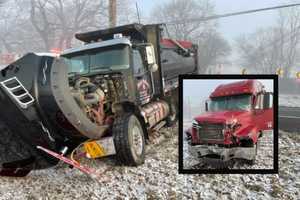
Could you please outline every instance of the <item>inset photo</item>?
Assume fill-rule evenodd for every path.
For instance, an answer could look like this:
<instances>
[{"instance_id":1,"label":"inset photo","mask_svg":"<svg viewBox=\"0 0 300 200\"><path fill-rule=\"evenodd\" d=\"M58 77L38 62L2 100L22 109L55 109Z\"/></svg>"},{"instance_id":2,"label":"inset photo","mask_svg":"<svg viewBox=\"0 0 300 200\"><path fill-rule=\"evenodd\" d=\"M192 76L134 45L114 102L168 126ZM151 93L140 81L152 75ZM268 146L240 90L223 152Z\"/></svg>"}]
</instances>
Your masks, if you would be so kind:
<instances>
[{"instance_id":1,"label":"inset photo","mask_svg":"<svg viewBox=\"0 0 300 200\"><path fill-rule=\"evenodd\" d=\"M260 173L278 173L278 129L277 120L278 114L278 79L276 75L185 75L180 77L180 116L179 127L180 131L179 138L179 173L249 173L253 174Z\"/></svg>"}]
</instances>

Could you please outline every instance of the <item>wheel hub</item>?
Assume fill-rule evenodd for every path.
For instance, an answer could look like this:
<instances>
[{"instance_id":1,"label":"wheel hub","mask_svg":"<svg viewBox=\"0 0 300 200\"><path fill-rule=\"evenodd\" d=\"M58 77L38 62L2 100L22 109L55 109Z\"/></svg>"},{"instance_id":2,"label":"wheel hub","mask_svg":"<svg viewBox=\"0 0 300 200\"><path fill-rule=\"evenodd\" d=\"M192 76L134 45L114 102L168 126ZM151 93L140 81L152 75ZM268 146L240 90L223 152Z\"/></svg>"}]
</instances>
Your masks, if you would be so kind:
<instances>
[{"instance_id":1,"label":"wheel hub","mask_svg":"<svg viewBox=\"0 0 300 200\"><path fill-rule=\"evenodd\" d=\"M137 155L141 155L143 151L143 138L141 134L142 134L140 130L136 125L133 129L132 134L132 149L136 154Z\"/></svg>"}]
</instances>

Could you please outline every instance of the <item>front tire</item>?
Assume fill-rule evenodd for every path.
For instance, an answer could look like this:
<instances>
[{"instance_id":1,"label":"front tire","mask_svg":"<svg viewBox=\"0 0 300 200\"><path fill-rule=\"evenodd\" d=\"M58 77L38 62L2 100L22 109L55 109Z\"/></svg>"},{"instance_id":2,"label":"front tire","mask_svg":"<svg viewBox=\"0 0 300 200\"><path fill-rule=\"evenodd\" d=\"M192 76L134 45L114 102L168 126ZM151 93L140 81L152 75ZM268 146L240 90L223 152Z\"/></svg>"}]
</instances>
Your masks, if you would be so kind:
<instances>
[{"instance_id":1,"label":"front tire","mask_svg":"<svg viewBox=\"0 0 300 200\"><path fill-rule=\"evenodd\" d=\"M118 161L122 164L132 166L137 166L143 164L145 160L145 135L141 124L137 117L133 114L126 114L121 116L116 117L113 127L113 131L114 143L116 151L116 157Z\"/></svg>"}]
</instances>

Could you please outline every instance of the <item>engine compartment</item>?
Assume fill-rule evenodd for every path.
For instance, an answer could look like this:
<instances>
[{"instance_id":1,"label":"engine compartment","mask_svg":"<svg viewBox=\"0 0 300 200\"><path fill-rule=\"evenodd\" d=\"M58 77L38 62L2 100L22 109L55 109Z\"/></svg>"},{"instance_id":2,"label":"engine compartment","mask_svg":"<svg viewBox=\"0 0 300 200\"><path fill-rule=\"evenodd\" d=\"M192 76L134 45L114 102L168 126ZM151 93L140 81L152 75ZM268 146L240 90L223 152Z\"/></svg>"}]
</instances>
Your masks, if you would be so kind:
<instances>
[{"instance_id":1,"label":"engine compartment","mask_svg":"<svg viewBox=\"0 0 300 200\"><path fill-rule=\"evenodd\" d=\"M99 126L106 125L111 125L113 122L114 114L112 111L112 105L120 100L126 93L123 78L121 74L107 74L105 75L85 76L79 75L75 75L69 78L69 83L70 91L73 97L80 108L92 122Z\"/></svg>"}]
</instances>

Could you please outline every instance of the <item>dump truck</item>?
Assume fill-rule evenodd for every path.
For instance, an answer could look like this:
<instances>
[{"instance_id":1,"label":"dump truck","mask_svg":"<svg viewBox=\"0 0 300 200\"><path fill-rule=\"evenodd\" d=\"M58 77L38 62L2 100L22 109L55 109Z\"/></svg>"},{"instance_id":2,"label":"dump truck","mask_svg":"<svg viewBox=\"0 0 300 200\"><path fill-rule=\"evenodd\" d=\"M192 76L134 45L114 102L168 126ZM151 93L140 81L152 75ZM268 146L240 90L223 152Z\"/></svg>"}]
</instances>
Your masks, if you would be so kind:
<instances>
[{"instance_id":1,"label":"dump truck","mask_svg":"<svg viewBox=\"0 0 300 200\"><path fill-rule=\"evenodd\" d=\"M272 130L274 125L273 114L273 93L266 91L262 83L256 80L247 80L219 85L210 95L208 100L205 105L206 113L195 117L192 123L192 127L186 131L188 141L188 150L191 156L198 158L206 158L214 160L218 160L224 163L234 159L242 159L249 164L254 164L258 146L258 141L265 131Z\"/></svg>"},{"instance_id":2,"label":"dump truck","mask_svg":"<svg viewBox=\"0 0 300 200\"><path fill-rule=\"evenodd\" d=\"M0 154L1 174L20 176L28 174L30 170L47 168L57 164L59 160L41 149L46 149L61 155L68 155L81 144L92 159L113 154L122 165L136 166L143 164L145 159L145 145L149 140L152 132L164 126L170 126L176 121L178 102L178 74L192 74L198 72L197 57L197 46L187 41L181 41L164 38L164 26L160 24L149 25L131 24L108 29L76 34L76 38L85 44L75 48L65 50L58 55L46 53L29 53L1 70L0 77L0 106L1 110L0 121Z\"/></svg>"}]
</instances>

